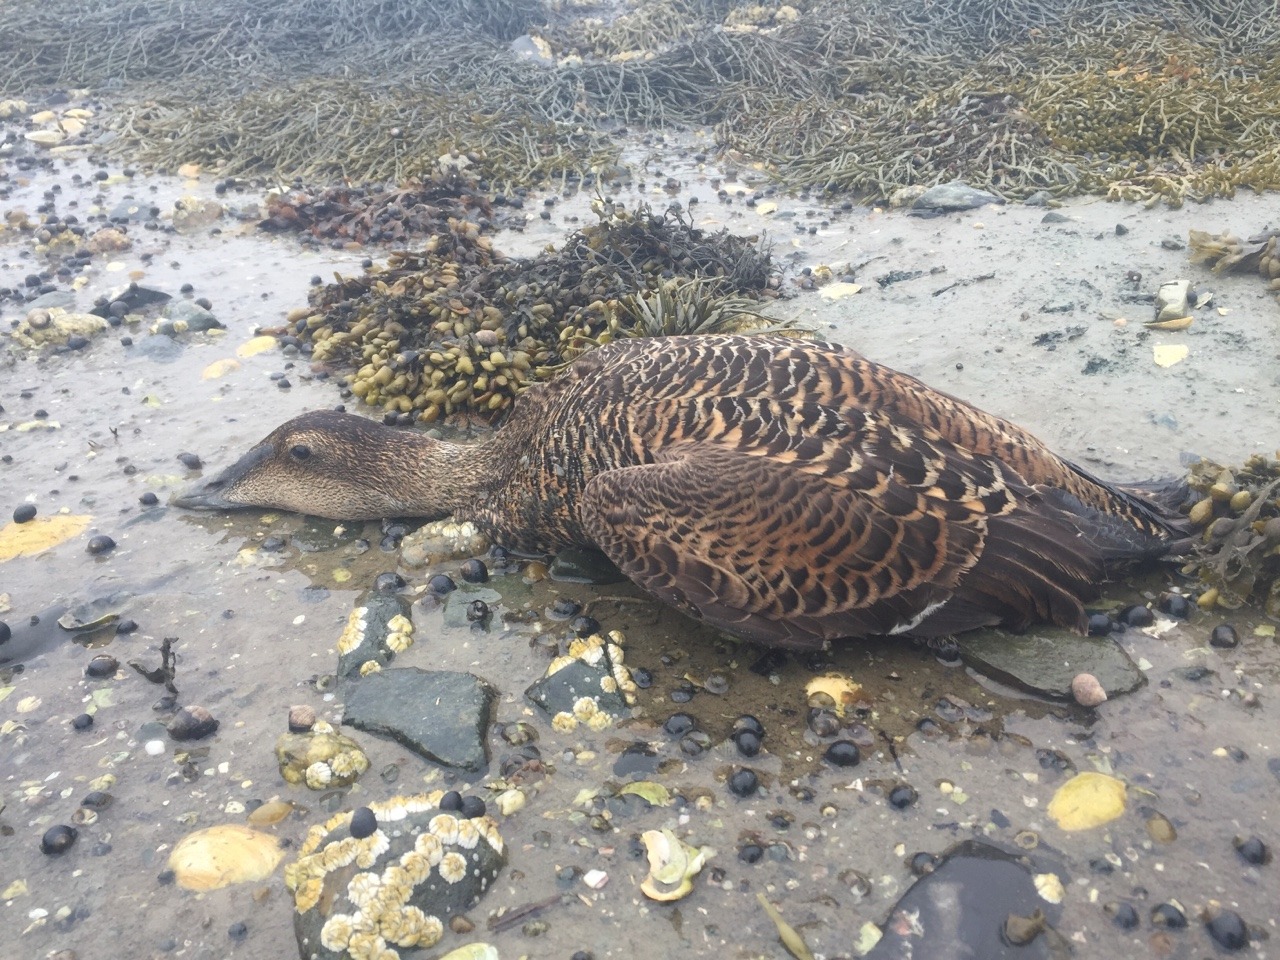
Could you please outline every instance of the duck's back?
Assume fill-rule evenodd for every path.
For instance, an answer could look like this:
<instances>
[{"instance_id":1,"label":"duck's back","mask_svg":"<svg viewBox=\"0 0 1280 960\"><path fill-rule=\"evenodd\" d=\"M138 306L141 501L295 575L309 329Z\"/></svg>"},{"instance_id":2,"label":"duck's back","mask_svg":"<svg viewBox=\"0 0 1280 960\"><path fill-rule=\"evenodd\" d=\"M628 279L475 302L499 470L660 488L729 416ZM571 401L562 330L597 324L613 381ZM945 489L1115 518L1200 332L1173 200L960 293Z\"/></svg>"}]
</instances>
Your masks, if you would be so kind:
<instances>
[{"instance_id":1,"label":"duck's back","mask_svg":"<svg viewBox=\"0 0 1280 960\"><path fill-rule=\"evenodd\" d=\"M529 492L507 514L511 531L542 522L546 549L564 542L594 542L642 586L691 613L741 634L774 643L804 645L835 636L899 633L932 636L1001 621L1019 626L1037 619L1080 626L1083 599L1095 592L1106 562L1159 553L1177 526L1156 505L1100 482L1050 451L1026 431L837 345L782 337L702 336L628 340L591 352L554 382L527 394L505 432L521 454L506 489Z\"/></svg>"}]
</instances>

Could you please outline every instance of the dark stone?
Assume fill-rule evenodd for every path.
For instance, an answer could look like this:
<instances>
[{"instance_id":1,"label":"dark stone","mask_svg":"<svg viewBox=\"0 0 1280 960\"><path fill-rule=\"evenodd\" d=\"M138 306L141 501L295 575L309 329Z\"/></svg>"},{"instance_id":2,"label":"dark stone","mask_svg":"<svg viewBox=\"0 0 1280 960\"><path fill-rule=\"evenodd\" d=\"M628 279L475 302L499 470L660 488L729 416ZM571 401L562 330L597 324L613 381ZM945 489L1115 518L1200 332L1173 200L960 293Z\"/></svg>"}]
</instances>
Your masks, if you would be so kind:
<instances>
[{"instance_id":1,"label":"dark stone","mask_svg":"<svg viewBox=\"0 0 1280 960\"><path fill-rule=\"evenodd\" d=\"M860 763L861 759L860 751L856 744L849 740L837 740L828 747L824 754L826 761L838 767L852 767Z\"/></svg>"},{"instance_id":2,"label":"dark stone","mask_svg":"<svg viewBox=\"0 0 1280 960\"><path fill-rule=\"evenodd\" d=\"M749 768L739 768L728 778L728 789L737 796L744 798L754 795L759 787L759 779L757 774Z\"/></svg>"},{"instance_id":3,"label":"dark stone","mask_svg":"<svg viewBox=\"0 0 1280 960\"><path fill-rule=\"evenodd\" d=\"M72 725L74 729L83 731L92 727L94 720L93 716L87 713L83 713L73 718Z\"/></svg>"},{"instance_id":4,"label":"dark stone","mask_svg":"<svg viewBox=\"0 0 1280 960\"><path fill-rule=\"evenodd\" d=\"M346 699L343 723L372 734L387 736L431 761L469 771L480 771L487 765L487 732L496 691L485 681L469 673L450 671L427 671L417 668L392 668L378 671L343 685Z\"/></svg>"},{"instance_id":5,"label":"dark stone","mask_svg":"<svg viewBox=\"0 0 1280 960\"><path fill-rule=\"evenodd\" d=\"M57 825L50 828L43 834L40 845L42 852L48 855L62 854L71 848L77 838L78 834L74 827L63 825Z\"/></svg>"},{"instance_id":6,"label":"dark stone","mask_svg":"<svg viewBox=\"0 0 1280 960\"><path fill-rule=\"evenodd\" d=\"M100 555L109 552L115 548L116 544L112 538L106 535L96 535L90 539L87 545L87 552L93 555Z\"/></svg>"},{"instance_id":7,"label":"dark stone","mask_svg":"<svg viewBox=\"0 0 1280 960\"><path fill-rule=\"evenodd\" d=\"M1072 701L1071 682L1078 673L1089 673L1096 677L1110 697L1130 692L1142 686L1147 679L1121 647L1109 636L1082 637L1070 631L1044 628L1020 635L988 630L964 635L958 639L965 662L985 675L1014 687L1057 700Z\"/></svg>"},{"instance_id":8,"label":"dark stone","mask_svg":"<svg viewBox=\"0 0 1280 960\"><path fill-rule=\"evenodd\" d=\"M372 835L377 830L377 820L372 810L366 806L362 806L353 811L349 827L351 836L357 839L362 839Z\"/></svg>"},{"instance_id":9,"label":"dark stone","mask_svg":"<svg viewBox=\"0 0 1280 960\"><path fill-rule=\"evenodd\" d=\"M1248 929L1240 915L1233 910L1223 910L1206 922L1206 927L1211 937L1218 945L1227 950L1234 951L1244 948L1250 941Z\"/></svg>"},{"instance_id":10,"label":"dark stone","mask_svg":"<svg viewBox=\"0 0 1280 960\"><path fill-rule=\"evenodd\" d=\"M1235 648L1239 643L1239 637L1235 628L1230 624L1220 624L1212 630L1209 641L1210 645L1219 648Z\"/></svg>"},{"instance_id":11,"label":"dark stone","mask_svg":"<svg viewBox=\"0 0 1280 960\"><path fill-rule=\"evenodd\" d=\"M36 506L32 504L23 504L14 509L13 514L13 522L16 524L23 524L35 519L37 512Z\"/></svg>"},{"instance_id":12,"label":"dark stone","mask_svg":"<svg viewBox=\"0 0 1280 960\"><path fill-rule=\"evenodd\" d=\"M555 556L548 568L548 574L554 581L589 584L609 584L625 581L626 577L603 553L587 548L570 547L563 550Z\"/></svg>"},{"instance_id":13,"label":"dark stone","mask_svg":"<svg viewBox=\"0 0 1280 960\"><path fill-rule=\"evenodd\" d=\"M1046 913L1049 924L1055 924L1061 908L1041 900L1034 886L1033 873L1022 856L981 841L969 840L952 847L929 873L918 879L886 914L881 941L866 955L869 960L897 960L908 955L915 960L955 960L962 957L986 960L1048 960L1055 955L1050 937L1040 936L1023 945L1013 946L1002 937L1006 919L1011 915L1031 916L1038 908ZM898 916L912 916L913 924L896 924L891 921Z\"/></svg>"}]
</instances>

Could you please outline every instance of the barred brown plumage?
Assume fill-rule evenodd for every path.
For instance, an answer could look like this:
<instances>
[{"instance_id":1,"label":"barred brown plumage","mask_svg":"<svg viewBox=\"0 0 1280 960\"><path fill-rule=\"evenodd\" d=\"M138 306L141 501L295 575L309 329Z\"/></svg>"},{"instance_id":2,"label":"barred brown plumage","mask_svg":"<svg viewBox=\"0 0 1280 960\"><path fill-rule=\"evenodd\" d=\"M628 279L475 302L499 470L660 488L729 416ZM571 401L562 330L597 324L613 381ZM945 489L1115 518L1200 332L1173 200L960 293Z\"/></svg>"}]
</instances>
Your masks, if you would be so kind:
<instances>
[{"instance_id":1,"label":"barred brown plumage","mask_svg":"<svg viewBox=\"0 0 1280 960\"><path fill-rule=\"evenodd\" d=\"M573 544L598 547L641 587L690 615L747 638L777 645L808 648L830 639L890 634L932 638L996 623L1018 628L1040 621L1084 629L1084 602L1097 596L1108 572L1182 548L1189 528L1179 515L1140 493L1101 481L1053 453L1025 430L835 344L772 336L699 336L623 340L584 355L555 380L526 391L508 422L488 441L463 448L345 414L311 412L284 424L227 471L176 501L190 507L272 506L341 519L393 516L457 517L475 522L496 542L515 550L545 554Z\"/></svg>"}]
</instances>

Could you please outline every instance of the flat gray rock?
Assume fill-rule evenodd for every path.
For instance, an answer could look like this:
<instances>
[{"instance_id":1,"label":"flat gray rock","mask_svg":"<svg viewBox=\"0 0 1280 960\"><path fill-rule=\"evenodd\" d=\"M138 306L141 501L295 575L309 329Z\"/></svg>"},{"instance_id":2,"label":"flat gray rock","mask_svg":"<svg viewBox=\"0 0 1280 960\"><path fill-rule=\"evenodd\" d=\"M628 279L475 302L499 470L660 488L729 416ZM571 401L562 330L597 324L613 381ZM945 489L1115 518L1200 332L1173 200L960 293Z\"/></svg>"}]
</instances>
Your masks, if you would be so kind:
<instances>
[{"instance_id":1,"label":"flat gray rock","mask_svg":"<svg viewBox=\"0 0 1280 960\"><path fill-rule=\"evenodd\" d=\"M964 662L979 672L1005 684L1055 700L1072 701L1071 681L1079 673L1091 673L1097 678L1110 697L1136 690L1146 682L1145 676L1124 650L1110 637L1086 637L1067 631L1041 630L1035 633L1016 635L991 630L976 632L957 638Z\"/></svg>"},{"instance_id":2,"label":"flat gray rock","mask_svg":"<svg viewBox=\"0 0 1280 960\"><path fill-rule=\"evenodd\" d=\"M907 957L919 960L1045 960L1055 957L1056 934L1043 932L1025 945L1013 946L1001 935L1009 914L1025 918L1042 909L1049 924L1054 923L1061 909L1038 896L1028 860L982 841L968 840L950 849L934 871L917 880L895 904L882 926L885 935L867 955L868 960L896 960Z\"/></svg>"},{"instance_id":3,"label":"flat gray rock","mask_svg":"<svg viewBox=\"0 0 1280 960\"><path fill-rule=\"evenodd\" d=\"M61 308L70 311L74 310L76 298L74 292L66 290L56 290L43 294L28 302L25 307L28 311L38 309Z\"/></svg>"},{"instance_id":4,"label":"flat gray rock","mask_svg":"<svg viewBox=\"0 0 1280 960\"><path fill-rule=\"evenodd\" d=\"M427 671L417 668L392 668L381 670L359 679L348 681L343 688L346 697L343 724L370 733L391 738L431 761L472 772L484 769L487 765L486 736L496 692L487 682L469 673L450 671Z\"/></svg>"},{"instance_id":5,"label":"flat gray rock","mask_svg":"<svg viewBox=\"0 0 1280 960\"><path fill-rule=\"evenodd\" d=\"M912 211L933 212L948 212L975 209L990 204L1004 204L1003 199L991 193L974 188L959 180L930 188L912 204Z\"/></svg>"}]
</instances>

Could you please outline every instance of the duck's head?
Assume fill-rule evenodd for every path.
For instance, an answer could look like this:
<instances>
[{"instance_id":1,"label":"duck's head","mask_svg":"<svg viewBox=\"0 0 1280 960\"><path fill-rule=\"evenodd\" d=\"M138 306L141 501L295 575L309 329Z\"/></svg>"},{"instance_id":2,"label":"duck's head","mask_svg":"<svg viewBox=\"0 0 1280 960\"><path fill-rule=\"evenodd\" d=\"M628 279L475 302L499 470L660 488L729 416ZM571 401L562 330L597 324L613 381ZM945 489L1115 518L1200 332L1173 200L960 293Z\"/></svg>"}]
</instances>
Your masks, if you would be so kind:
<instances>
[{"instance_id":1,"label":"duck's head","mask_svg":"<svg viewBox=\"0 0 1280 960\"><path fill-rule=\"evenodd\" d=\"M174 505L190 509L215 510L257 507L277 509L340 520L353 520L411 516L437 519L451 513L458 490L445 444L411 431L390 428L362 417L328 410L304 414L284 423L236 461L211 479L203 480L173 500Z\"/></svg>"}]
</instances>

